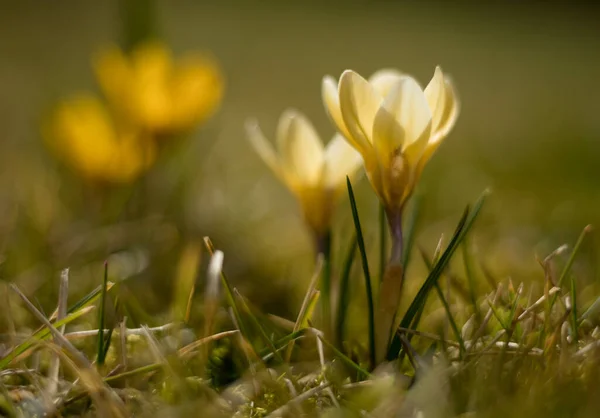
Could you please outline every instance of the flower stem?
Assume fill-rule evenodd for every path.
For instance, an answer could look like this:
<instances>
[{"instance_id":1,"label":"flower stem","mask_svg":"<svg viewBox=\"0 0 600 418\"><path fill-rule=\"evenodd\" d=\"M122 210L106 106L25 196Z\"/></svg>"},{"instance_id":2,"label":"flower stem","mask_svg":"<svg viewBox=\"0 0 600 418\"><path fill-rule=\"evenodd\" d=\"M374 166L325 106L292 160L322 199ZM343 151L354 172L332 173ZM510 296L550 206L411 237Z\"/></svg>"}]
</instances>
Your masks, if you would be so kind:
<instances>
[{"instance_id":1,"label":"flower stem","mask_svg":"<svg viewBox=\"0 0 600 418\"><path fill-rule=\"evenodd\" d=\"M387 218L385 208L382 203L380 205L378 218L379 224L379 248L380 252L379 257L379 276L380 284L383 279L387 262L387 235L388 233L386 229Z\"/></svg>"},{"instance_id":2,"label":"flower stem","mask_svg":"<svg viewBox=\"0 0 600 418\"><path fill-rule=\"evenodd\" d=\"M402 261L403 245L402 220L402 209L396 210L386 210L386 214L390 230L391 240L391 254L383 275L379 293L379 300L377 326L377 342L376 340L377 353L376 360L379 362L384 360L393 330L394 321L398 307L402 287L403 269Z\"/></svg>"},{"instance_id":3,"label":"flower stem","mask_svg":"<svg viewBox=\"0 0 600 418\"><path fill-rule=\"evenodd\" d=\"M391 211L386 211L391 238L391 252L388 265L402 265L403 245L402 211L402 209Z\"/></svg>"},{"instance_id":4,"label":"flower stem","mask_svg":"<svg viewBox=\"0 0 600 418\"><path fill-rule=\"evenodd\" d=\"M331 234L329 230L326 233L317 235L315 245L317 258L321 254L323 257L323 264L320 289L321 289L322 312L323 330L328 337L332 327L331 304Z\"/></svg>"}]
</instances>

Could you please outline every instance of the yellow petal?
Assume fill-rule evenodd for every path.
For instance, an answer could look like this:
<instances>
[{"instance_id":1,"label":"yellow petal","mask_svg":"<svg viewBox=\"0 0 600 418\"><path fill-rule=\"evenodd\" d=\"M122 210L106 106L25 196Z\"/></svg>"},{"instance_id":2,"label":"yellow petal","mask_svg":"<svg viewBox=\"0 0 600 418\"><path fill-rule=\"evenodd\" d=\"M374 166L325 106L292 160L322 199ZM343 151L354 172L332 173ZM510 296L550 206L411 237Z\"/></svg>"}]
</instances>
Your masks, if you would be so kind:
<instances>
[{"instance_id":1,"label":"yellow petal","mask_svg":"<svg viewBox=\"0 0 600 418\"><path fill-rule=\"evenodd\" d=\"M323 164L323 145L318 135L310 121L300 113L294 110L288 110L281 116L277 132L277 142L282 163L287 171L294 173L298 181L304 184L315 184L320 181Z\"/></svg>"},{"instance_id":2,"label":"yellow petal","mask_svg":"<svg viewBox=\"0 0 600 418\"><path fill-rule=\"evenodd\" d=\"M326 147L324 154L324 180L325 186L334 189L338 189L345 185L346 176L353 177L362 164L363 161L360 154L354 148L349 145L342 135L336 134Z\"/></svg>"},{"instance_id":3,"label":"yellow petal","mask_svg":"<svg viewBox=\"0 0 600 418\"><path fill-rule=\"evenodd\" d=\"M151 43L139 47L134 50L131 57L132 69L134 76L130 86L132 105L140 122L152 129L159 130L167 129L172 120L172 114L173 106L169 82L172 70L172 58L168 50L159 43Z\"/></svg>"},{"instance_id":4,"label":"yellow petal","mask_svg":"<svg viewBox=\"0 0 600 418\"><path fill-rule=\"evenodd\" d=\"M372 87L366 80L356 73L350 70L345 70L341 77L339 84L339 92L340 106L342 117L347 128L358 149L361 153L366 161L372 158L371 134L373 129L373 123L378 109L382 101L382 97L377 94Z\"/></svg>"},{"instance_id":5,"label":"yellow petal","mask_svg":"<svg viewBox=\"0 0 600 418\"><path fill-rule=\"evenodd\" d=\"M53 147L66 161L70 165L84 175L91 178L110 181L131 181L153 162L155 154L150 141L144 141L136 131L123 132L117 130L108 112L94 96L83 95L64 102L57 108L54 118L52 136L49 140L53 141Z\"/></svg>"},{"instance_id":6,"label":"yellow petal","mask_svg":"<svg viewBox=\"0 0 600 418\"><path fill-rule=\"evenodd\" d=\"M395 69L381 69L372 74L368 81L379 94L383 97L387 96L392 87L402 78L408 76Z\"/></svg>"},{"instance_id":7,"label":"yellow petal","mask_svg":"<svg viewBox=\"0 0 600 418\"><path fill-rule=\"evenodd\" d=\"M440 67L436 67L434 75L430 82L425 89L425 93L432 115L432 129L434 132L438 130L447 106L446 95L446 89L444 75Z\"/></svg>"},{"instance_id":8,"label":"yellow petal","mask_svg":"<svg viewBox=\"0 0 600 418\"><path fill-rule=\"evenodd\" d=\"M130 103L130 95L128 94L132 78L132 72L126 57L118 47L111 47L102 51L93 58L93 66L98 83L104 95L111 105L120 112L129 112L127 107Z\"/></svg>"},{"instance_id":9,"label":"yellow petal","mask_svg":"<svg viewBox=\"0 0 600 418\"><path fill-rule=\"evenodd\" d=\"M343 120L340 108L338 87L336 81L330 76L324 76L322 83L322 99L326 110L332 121L336 126L337 130L346 138L350 141L353 141L347 129Z\"/></svg>"},{"instance_id":10,"label":"yellow petal","mask_svg":"<svg viewBox=\"0 0 600 418\"><path fill-rule=\"evenodd\" d=\"M440 115L436 129L432 129L432 135L428 142L427 146L420 161L418 171L420 173L425 165L435 152L443 140L454 126L460 112L460 103L457 97L452 82L447 75L444 79L444 94L445 98L444 102L443 111Z\"/></svg>"},{"instance_id":11,"label":"yellow petal","mask_svg":"<svg viewBox=\"0 0 600 418\"><path fill-rule=\"evenodd\" d=\"M278 177L284 181L287 181L284 174L278 157L269 141L265 137L256 120L251 119L246 122L245 127L249 141L252 146L259 156L266 164Z\"/></svg>"},{"instance_id":12,"label":"yellow petal","mask_svg":"<svg viewBox=\"0 0 600 418\"><path fill-rule=\"evenodd\" d=\"M171 81L171 98L174 129L186 129L210 116L214 112L221 100L223 92L223 80L216 63L207 57L191 55L182 60L176 68Z\"/></svg>"},{"instance_id":13,"label":"yellow petal","mask_svg":"<svg viewBox=\"0 0 600 418\"><path fill-rule=\"evenodd\" d=\"M419 158L429 138L431 127L431 113L425 95L416 81L409 76L401 79L394 85L384 101L376 116L373 130L374 146L378 159L385 168L390 167L395 156L406 151L410 151L406 157L410 164L416 163L415 158ZM413 151L418 151L417 155L413 155Z\"/></svg>"},{"instance_id":14,"label":"yellow petal","mask_svg":"<svg viewBox=\"0 0 600 418\"><path fill-rule=\"evenodd\" d=\"M460 112L460 102L458 98L451 79L447 75L445 78L445 94L446 98L445 108L437 128L434 132L434 136L441 135L439 136L445 137L454 126Z\"/></svg>"}]
</instances>

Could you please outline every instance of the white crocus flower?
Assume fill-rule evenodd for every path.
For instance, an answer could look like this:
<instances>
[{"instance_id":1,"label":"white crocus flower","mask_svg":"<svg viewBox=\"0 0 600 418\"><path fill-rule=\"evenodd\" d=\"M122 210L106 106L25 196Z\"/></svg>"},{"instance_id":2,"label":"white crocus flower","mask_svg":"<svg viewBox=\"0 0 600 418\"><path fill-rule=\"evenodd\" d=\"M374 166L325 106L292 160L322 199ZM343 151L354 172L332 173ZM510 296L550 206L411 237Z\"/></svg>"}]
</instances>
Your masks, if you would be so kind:
<instances>
[{"instance_id":1,"label":"white crocus flower","mask_svg":"<svg viewBox=\"0 0 600 418\"><path fill-rule=\"evenodd\" d=\"M318 238L322 238L329 230L331 219L337 198L344 189L346 176L352 177L361 165L362 161L360 154L350 147L342 136L337 133L325 147L314 127L306 117L296 110L287 110L280 118L276 133L276 148L265 138L256 121L249 121L246 125L249 140L258 154L277 176L296 196L301 206L306 221Z\"/></svg>"},{"instance_id":2,"label":"white crocus flower","mask_svg":"<svg viewBox=\"0 0 600 418\"><path fill-rule=\"evenodd\" d=\"M352 70L343 71L338 83L330 76L323 77L322 94L325 107L338 130L363 157L370 182L388 212L398 213L412 192L426 163L454 125L459 112L459 104L452 84L438 66L430 83L423 90L414 78L394 70L382 70L375 73L368 81Z\"/></svg>"}]
</instances>

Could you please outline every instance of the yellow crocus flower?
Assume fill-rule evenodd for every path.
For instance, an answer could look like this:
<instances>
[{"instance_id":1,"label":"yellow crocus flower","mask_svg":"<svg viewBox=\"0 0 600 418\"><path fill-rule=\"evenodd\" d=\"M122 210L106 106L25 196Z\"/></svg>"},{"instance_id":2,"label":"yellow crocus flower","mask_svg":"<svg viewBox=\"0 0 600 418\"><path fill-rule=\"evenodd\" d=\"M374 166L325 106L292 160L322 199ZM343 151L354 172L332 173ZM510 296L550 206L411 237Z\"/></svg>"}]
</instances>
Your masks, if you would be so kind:
<instances>
[{"instance_id":1,"label":"yellow crocus flower","mask_svg":"<svg viewBox=\"0 0 600 418\"><path fill-rule=\"evenodd\" d=\"M222 98L224 83L218 67L212 58L198 53L190 53L175 62L167 47L157 42L151 42L139 46L128 55L116 47L109 48L98 55L94 61L94 67L99 84L110 105L119 112L123 118L140 125L154 134L176 134L187 131L210 116L217 108Z\"/></svg>"},{"instance_id":2,"label":"yellow crocus flower","mask_svg":"<svg viewBox=\"0 0 600 418\"><path fill-rule=\"evenodd\" d=\"M370 182L388 212L388 216L399 213L415 186L425 165L454 125L459 112L459 104L452 83L443 73L438 66L431 81L423 90L415 79L397 71L388 69L379 71L366 80L354 71L345 70L337 83L330 75L323 78L322 94L325 107L338 130L363 157Z\"/></svg>"},{"instance_id":3,"label":"yellow crocus flower","mask_svg":"<svg viewBox=\"0 0 600 418\"><path fill-rule=\"evenodd\" d=\"M115 124L107 110L98 99L89 95L80 95L64 101L58 105L45 128L45 137L50 146L65 162L90 180L124 183L132 181L146 170L154 162L156 153L154 143L142 137L141 133L132 128L119 127Z\"/></svg>"},{"instance_id":4,"label":"yellow crocus flower","mask_svg":"<svg viewBox=\"0 0 600 418\"><path fill-rule=\"evenodd\" d=\"M353 176L362 163L361 155L351 148L340 134L336 134L325 147L311 122L302 114L294 110L287 110L280 118L276 133L277 151L265 137L255 121L250 121L246 124L249 140L258 154L277 176L296 196L301 206L306 221L319 239L328 231L335 203L340 194L344 189L346 175Z\"/></svg>"}]
</instances>

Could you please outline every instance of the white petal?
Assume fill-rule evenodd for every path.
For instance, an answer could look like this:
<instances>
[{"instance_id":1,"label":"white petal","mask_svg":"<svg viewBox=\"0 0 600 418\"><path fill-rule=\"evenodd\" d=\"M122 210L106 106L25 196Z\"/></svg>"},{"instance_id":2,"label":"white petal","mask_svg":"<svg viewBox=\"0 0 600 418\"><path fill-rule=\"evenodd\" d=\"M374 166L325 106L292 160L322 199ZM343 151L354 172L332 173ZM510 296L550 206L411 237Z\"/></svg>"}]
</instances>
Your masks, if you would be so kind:
<instances>
[{"instance_id":1,"label":"white petal","mask_svg":"<svg viewBox=\"0 0 600 418\"><path fill-rule=\"evenodd\" d=\"M351 136L356 142L357 147L365 159L368 159L371 151L371 144L372 140L371 136L375 115L382 101L382 97L378 94L368 82L358 74L350 70L345 70L341 77L339 84L339 93L341 113L345 124Z\"/></svg>"},{"instance_id":2,"label":"white petal","mask_svg":"<svg viewBox=\"0 0 600 418\"><path fill-rule=\"evenodd\" d=\"M431 136L420 160L417 170L419 176L426 164L431 158L443 140L454 126L460 111L460 103L457 98L455 91L450 80L446 77L445 83L447 102L444 114L438 127L437 131L432 131L432 136Z\"/></svg>"},{"instance_id":3,"label":"white petal","mask_svg":"<svg viewBox=\"0 0 600 418\"><path fill-rule=\"evenodd\" d=\"M446 97L446 87L443 73L440 67L436 67L434 75L430 82L425 89L425 93L432 115L432 129L434 132L438 130L445 111L447 102Z\"/></svg>"},{"instance_id":4,"label":"white petal","mask_svg":"<svg viewBox=\"0 0 600 418\"><path fill-rule=\"evenodd\" d=\"M324 166L324 181L326 186L332 188L338 188L344 185L346 176L352 177L360 167L363 162L361 155L352 147L347 142L341 135L337 134L333 138L328 144L325 149Z\"/></svg>"},{"instance_id":5,"label":"white petal","mask_svg":"<svg viewBox=\"0 0 600 418\"><path fill-rule=\"evenodd\" d=\"M425 95L416 81L408 76L398 81L385 99L376 117L373 132L375 150L379 161L388 168L395 153L410 151L406 158L409 164L416 163L415 159L419 158L429 138L431 129L431 113ZM418 150L417 155L412 154Z\"/></svg>"},{"instance_id":6,"label":"white petal","mask_svg":"<svg viewBox=\"0 0 600 418\"><path fill-rule=\"evenodd\" d=\"M316 131L310 121L300 113L294 110L288 110L282 115L277 132L277 141L282 163L287 171L294 173L298 181L304 184L315 184L319 182L321 177L323 162L323 145Z\"/></svg>"},{"instance_id":7,"label":"white petal","mask_svg":"<svg viewBox=\"0 0 600 418\"><path fill-rule=\"evenodd\" d=\"M329 76L324 76L322 83L322 99L327 112L339 132L347 138L351 137L350 136L344 123L340 108L338 88L337 83L333 77Z\"/></svg>"},{"instance_id":8,"label":"white petal","mask_svg":"<svg viewBox=\"0 0 600 418\"><path fill-rule=\"evenodd\" d=\"M279 161L279 159L274 150L273 147L265 137L256 120L251 119L246 121L245 127L250 144L261 158L277 176L285 180L283 171Z\"/></svg>"},{"instance_id":9,"label":"white petal","mask_svg":"<svg viewBox=\"0 0 600 418\"><path fill-rule=\"evenodd\" d=\"M368 81L379 94L383 97L387 96L392 87L402 78L406 77L408 76L397 70L393 69L381 69L372 74Z\"/></svg>"},{"instance_id":10,"label":"white petal","mask_svg":"<svg viewBox=\"0 0 600 418\"><path fill-rule=\"evenodd\" d=\"M460 102L458 98L451 79L447 75L445 78L445 92L446 100L445 109L440 121L438 127L434 132L435 136L441 135L439 136L445 137L454 126L460 112Z\"/></svg>"}]
</instances>

